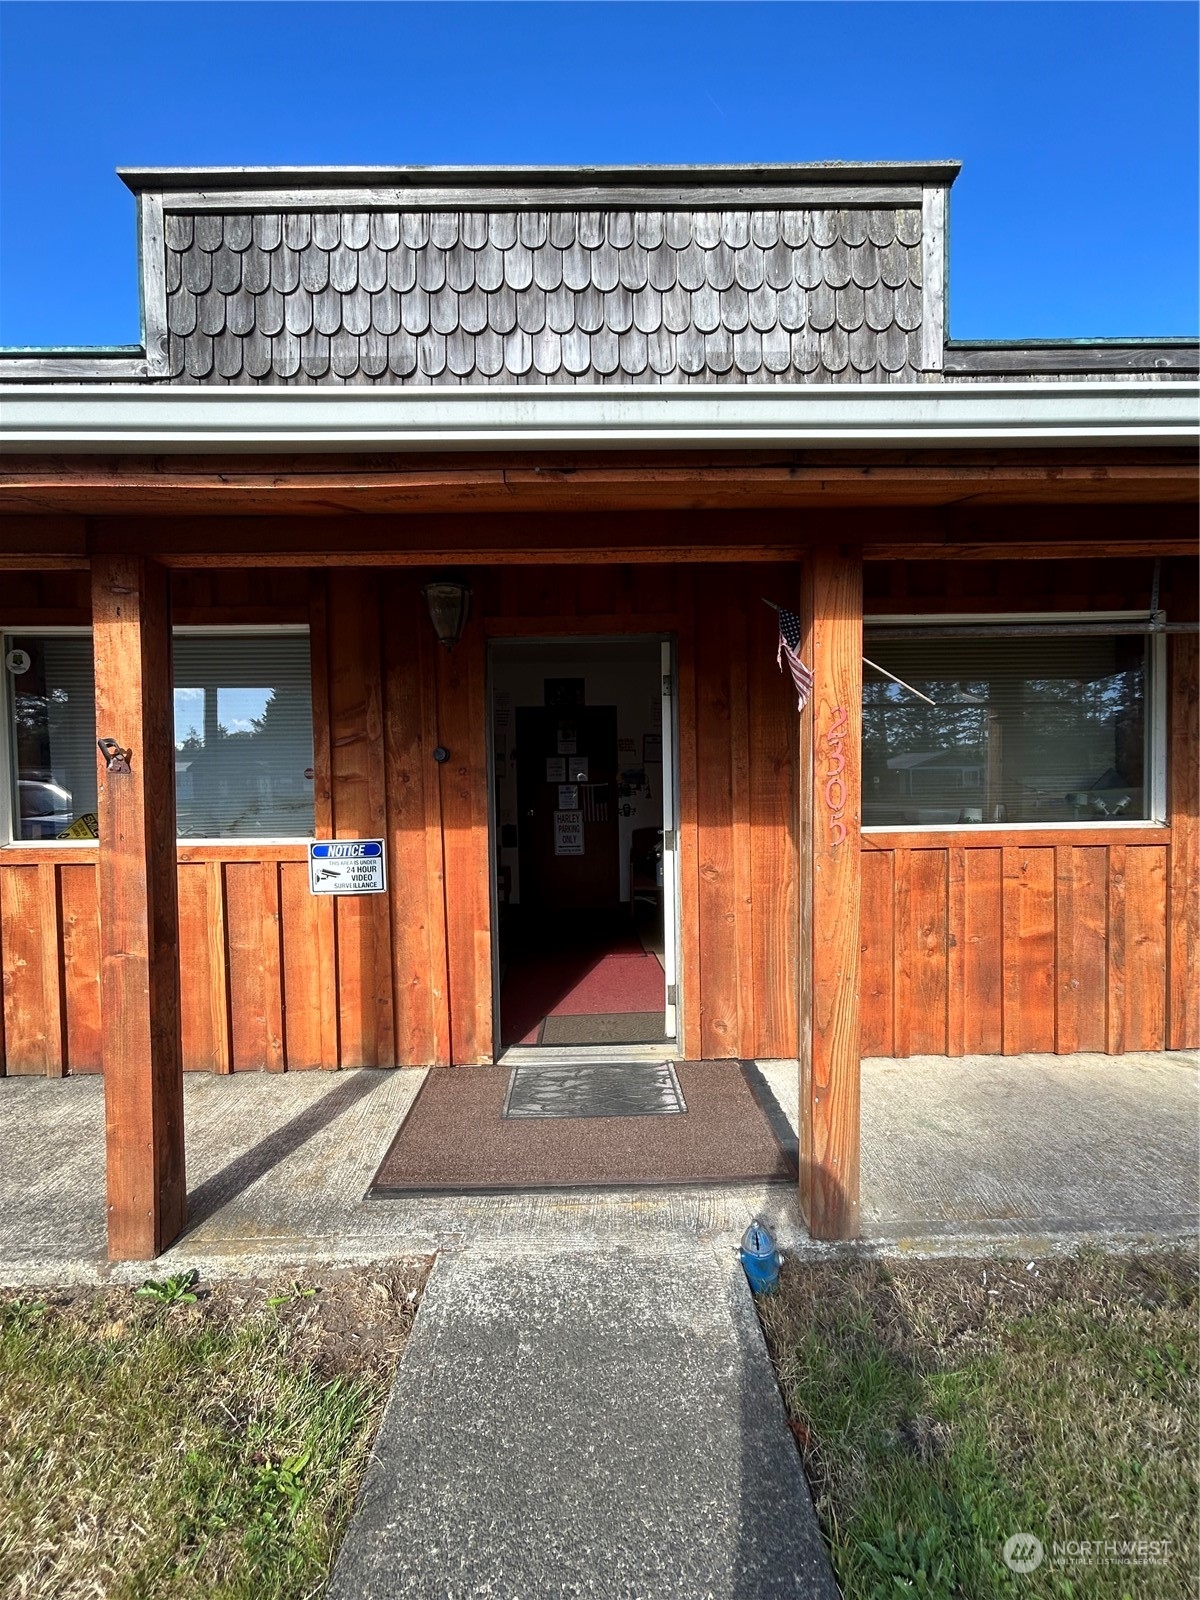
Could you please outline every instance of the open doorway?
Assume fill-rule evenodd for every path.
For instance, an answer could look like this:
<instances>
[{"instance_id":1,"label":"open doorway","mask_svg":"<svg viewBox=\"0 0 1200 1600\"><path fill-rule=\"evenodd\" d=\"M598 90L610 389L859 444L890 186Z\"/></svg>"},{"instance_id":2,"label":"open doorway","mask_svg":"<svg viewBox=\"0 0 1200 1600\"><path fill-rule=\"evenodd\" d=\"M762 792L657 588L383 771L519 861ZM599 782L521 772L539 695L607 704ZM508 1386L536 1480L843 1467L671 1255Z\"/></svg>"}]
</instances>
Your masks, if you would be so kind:
<instances>
[{"instance_id":1,"label":"open doorway","mask_svg":"<svg viewBox=\"0 0 1200 1600\"><path fill-rule=\"evenodd\" d=\"M498 1036L502 1050L520 1046L573 1050L607 1046L669 1049L676 1035L676 917L674 753L670 645L658 637L613 640L520 640L492 642L490 664L494 849L497 907Z\"/></svg>"}]
</instances>

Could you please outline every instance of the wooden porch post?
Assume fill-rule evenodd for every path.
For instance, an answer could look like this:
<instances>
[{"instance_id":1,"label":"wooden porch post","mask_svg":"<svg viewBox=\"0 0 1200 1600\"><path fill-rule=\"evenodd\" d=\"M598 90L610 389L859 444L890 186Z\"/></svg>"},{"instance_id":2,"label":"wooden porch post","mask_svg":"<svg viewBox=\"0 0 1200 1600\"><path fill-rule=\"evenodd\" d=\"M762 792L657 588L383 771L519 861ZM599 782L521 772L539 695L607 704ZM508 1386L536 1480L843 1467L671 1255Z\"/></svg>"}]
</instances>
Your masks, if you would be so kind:
<instances>
[{"instance_id":1,"label":"wooden porch post","mask_svg":"<svg viewBox=\"0 0 1200 1600\"><path fill-rule=\"evenodd\" d=\"M808 1022L801 1064L800 1200L813 1237L830 1240L854 1238L859 1232L860 1175L860 1002L862 591L862 564L860 552L814 551L804 587L804 658L815 678L807 715L801 848L807 859L802 896L801 1015Z\"/></svg>"},{"instance_id":2,"label":"wooden porch post","mask_svg":"<svg viewBox=\"0 0 1200 1600\"><path fill-rule=\"evenodd\" d=\"M98 755L100 963L102 1043L106 1114L108 1249L110 1259L149 1260L161 1253L182 1230L186 1215L179 985L172 673L167 570L141 556L110 555L93 561L92 587L97 735L128 750L128 771Z\"/></svg>"}]
</instances>

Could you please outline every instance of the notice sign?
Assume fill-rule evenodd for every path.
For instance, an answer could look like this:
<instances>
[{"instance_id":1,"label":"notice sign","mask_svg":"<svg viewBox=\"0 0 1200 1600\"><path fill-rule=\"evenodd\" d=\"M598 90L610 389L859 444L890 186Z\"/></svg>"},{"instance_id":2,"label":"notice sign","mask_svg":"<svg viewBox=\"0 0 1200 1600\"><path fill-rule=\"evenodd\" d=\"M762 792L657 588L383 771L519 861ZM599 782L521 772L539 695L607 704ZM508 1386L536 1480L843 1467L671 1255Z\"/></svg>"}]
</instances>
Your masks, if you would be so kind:
<instances>
[{"instance_id":1,"label":"notice sign","mask_svg":"<svg viewBox=\"0 0 1200 1600\"><path fill-rule=\"evenodd\" d=\"M309 843L309 863L310 889L313 894L364 894L386 892L384 845L382 840L335 840Z\"/></svg>"},{"instance_id":2,"label":"notice sign","mask_svg":"<svg viewBox=\"0 0 1200 1600\"><path fill-rule=\"evenodd\" d=\"M578 810L572 811L559 811L555 813L555 856L582 856L584 852L583 821L582 813Z\"/></svg>"}]
</instances>

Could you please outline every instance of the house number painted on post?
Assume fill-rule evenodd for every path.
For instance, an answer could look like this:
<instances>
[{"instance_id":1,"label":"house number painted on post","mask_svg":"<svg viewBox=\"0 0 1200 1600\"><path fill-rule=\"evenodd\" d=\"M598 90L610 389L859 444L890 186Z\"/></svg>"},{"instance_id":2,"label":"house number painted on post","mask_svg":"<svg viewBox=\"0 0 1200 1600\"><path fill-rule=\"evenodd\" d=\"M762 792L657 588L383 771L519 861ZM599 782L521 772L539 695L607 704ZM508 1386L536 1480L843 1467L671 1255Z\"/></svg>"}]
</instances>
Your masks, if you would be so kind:
<instances>
[{"instance_id":1,"label":"house number painted on post","mask_svg":"<svg viewBox=\"0 0 1200 1600\"><path fill-rule=\"evenodd\" d=\"M848 726L848 714L845 708L834 708L832 721L826 733L826 751L827 759L823 796L828 815L830 848L835 849L848 837L844 819L846 804L846 791L843 777L845 758L842 747L847 736Z\"/></svg>"}]
</instances>

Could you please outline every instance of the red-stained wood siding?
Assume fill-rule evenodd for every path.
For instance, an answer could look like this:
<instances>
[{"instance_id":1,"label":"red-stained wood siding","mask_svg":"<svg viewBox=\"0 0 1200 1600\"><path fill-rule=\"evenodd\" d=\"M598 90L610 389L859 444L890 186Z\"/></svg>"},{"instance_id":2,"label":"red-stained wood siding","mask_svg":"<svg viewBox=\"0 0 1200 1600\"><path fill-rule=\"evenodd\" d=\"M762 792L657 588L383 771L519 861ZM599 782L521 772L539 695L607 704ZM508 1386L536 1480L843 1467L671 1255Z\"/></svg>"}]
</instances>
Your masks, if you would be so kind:
<instances>
[{"instance_id":1,"label":"red-stained wood siding","mask_svg":"<svg viewBox=\"0 0 1200 1600\"><path fill-rule=\"evenodd\" d=\"M762 596L798 605L799 568L765 566L729 571L696 570L680 610L678 661L680 800L680 860L682 883L681 974L684 1055L705 1058L797 1055L797 971L799 959L798 754L799 723L790 678L781 678L774 661L777 625Z\"/></svg>"},{"instance_id":2,"label":"red-stained wood siding","mask_svg":"<svg viewBox=\"0 0 1200 1600\"><path fill-rule=\"evenodd\" d=\"M1168 1044L1167 892L1171 830L1146 828L1134 830L1060 830L1025 834L865 835L863 846L863 1053L870 1056L1109 1052L1163 1049Z\"/></svg>"},{"instance_id":3,"label":"red-stained wood siding","mask_svg":"<svg viewBox=\"0 0 1200 1600\"><path fill-rule=\"evenodd\" d=\"M59 957L59 873L51 861L32 864L15 865L0 873L0 976L3 986L4 1039L6 1068L11 1075L59 1075L66 1067L66 1038L63 1026L63 993Z\"/></svg>"},{"instance_id":4,"label":"red-stained wood siding","mask_svg":"<svg viewBox=\"0 0 1200 1600\"><path fill-rule=\"evenodd\" d=\"M796 596L798 567L728 568L643 567L530 567L475 573L473 615L461 643L448 654L433 641L416 573L273 574L260 595L273 620L309 620L312 642L317 836L383 836L388 842L389 894L374 900L333 904L309 895L304 846L247 842L179 847L182 1056L186 1070L218 1071L489 1060L493 1053L486 749L486 641L489 637L677 634L681 794L679 844L684 906L680 976L686 1052L696 1056L785 1056L797 1053L797 719L790 689L774 663L775 622L761 595ZM0 921L7 1069L12 1072L90 1071L99 1069L94 848L18 848L0 857ZM175 611L192 621L252 619L256 586L247 573L196 573L176 577ZM86 622L85 590L65 573L57 592L30 581L26 600L55 603L54 617ZM439 742L452 754L441 766L431 756Z\"/></svg>"},{"instance_id":5,"label":"red-stained wood siding","mask_svg":"<svg viewBox=\"0 0 1200 1600\"><path fill-rule=\"evenodd\" d=\"M1200 756L1196 639L1179 635L1168 643L1168 827L1131 829L1091 828L866 834L863 840L863 1050L865 1055L1061 1053L1197 1047L1200 1043ZM866 623L872 614L1019 613L1030 610L1029 567L1020 561L868 563L864 570ZM1036 571L1038 606L1063 611L1149 607L1155 562L1146 559L1040 562ZM1174 557L1160 563L1160 602L1174 621L1197 615L1196 561Z\"/></svg>"},{"instance_id":6,"label":"red-stained wood siding","mask_svg":"<svg viewBox=\"0 0 1200 1600\"><path fill-rule=\"evenodd\" d=\"M678 642L682 1052L690 1056L794 1056L798 1051L801 833L797 810L802 719L774 661L775 619L760 597L800 599L800 565L583 565L477 570L472 618L462 644L449 656L434 643L420 594L423 572L181 572L171 576L175 620L193 622L310 621L314 667L316 833L378 833L388 840L389 894L364 913L310 896L303 845L181 845L178 865L183 1056L186 1069L220 1072L491 1059L492 1011L486 796L485 639L673 633ZM862 855L862 1024L864 1053L889 1055L1200 1047L1200 831L1196 753L1197 641L1171 640L1169 829L865 836ZM95 848L31 846L0 852L0 1062L9 1074L98 1071L100 1044ZM1020 609L1020 563L866 566L867 597L874 610ZM7 574L3 626L88 622L88 574ZM1117 589L1146 580L1149 563L1094 563L1052 567L1063 604L1121 604ZM439 741L453 753L443 768L431 759Z\"/></svg>"},{"instance_id":7,"label":"red-stained wood siding","mask_svg":"<svg viewBox=\"0 0 1200 1600\"><path fill-rule=\"evenodd\" d=\"M332 826L335 838L386 838L386 766L384 746L384 687L382 667L382 619L379 583L371 572L333 571L328 578L329 737L331 754ZM343 1066L390 1066L396 1061L391 965L391 900L395 885L388 894L344 896L336 900L337 1000Z\"/></svg>"},{"instance_id":8,"label":"red-stained wood siding","mask_svg":"<svg viewBox=\"0 0 1200 1600\"><path fill-rule=\"evenodd\" d=\"M1197 730L1200 713L1200 639L1177 635L1171 642L1169 725L1173 759L1169 771L1169 809L1172 822L1172 846L1168 882L1169 969L1168 1044L1176 1049L1200 1047L1200 765Z\"/></svg>"}]
</instances>

